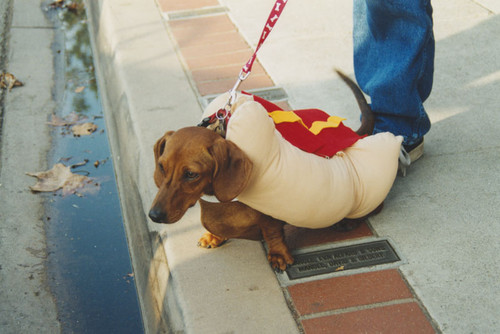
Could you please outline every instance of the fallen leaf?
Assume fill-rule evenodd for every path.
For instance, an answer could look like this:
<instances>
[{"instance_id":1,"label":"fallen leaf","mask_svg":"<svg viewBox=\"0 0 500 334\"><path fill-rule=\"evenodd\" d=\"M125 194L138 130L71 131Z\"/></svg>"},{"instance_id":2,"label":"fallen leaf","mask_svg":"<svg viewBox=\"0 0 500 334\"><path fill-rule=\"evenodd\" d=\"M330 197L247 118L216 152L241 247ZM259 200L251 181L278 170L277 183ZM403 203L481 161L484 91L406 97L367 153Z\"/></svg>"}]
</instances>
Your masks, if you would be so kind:
<instances>
[{"instance_id":1,"label":"fallen leaf","mask_svg":"<svg viewBox=\"0 0 500 334\"><path fill-rule=\"evenodd\" d=\"M51 122L46 123L53 126L68 126L76 124L76 123L82 119L87 118L84 116L80 117L79 115L74 112L70 113L70 114L63 118L56 116L58 115L52 114L51 118Z\"/></svg>"},{"instance_id":2,"label":"fallen leaf","mask_svg":"<svg viewBox=\"0 0 500 334\"><path fill-rule=\"evenodd\" d=\"M0 74L0 88L5 89L9 89L7 90L11 91L13 87L19 86L23 86L23 83L16 78L13 74L5 72Z\"/></svg>"},{"instance_id":3,"label":"fallen leaf","mask_svg":"<svg viewBox=\"0 0 500 334\"><path fill-rule=\"evenodd\" d=\"M52 114L51 121L46 124L48 124L54 126L65 126L70 125L75 123L71 123L64 119L57 116L58 115Z\"/></svg>"},{"instance_id":4,"label":"fallen leaf","mask_svg":"<svg viewBox=\"0 0 500 334\"><path fill-rule=\"evenodd\" d=\"M49 7L54 8L63 8L64 6L64 4L65 0L57 0L53 1L53 2L49 4Z\"/></svg>"},{"instance_id":5,"label":"fallen leaf","mask_svg":"<svg viewBox=\"0 0 500 334\"><path fill-rule=\"evenodd\" d=\"M71 129L73 133L74 136L78 136L89 135L97 130L97 126L93 123L89 122L81 124L73 125Z\"/></svg>"},{"instance_id":6,"label":"fallen leaf","mask_svg":"<svg viewBox=\"0 0 500 334\"><path fill-rule=\"evenodd\" d=\"M26 174L37 178L37 183L29 188L34 192L53 192L62 189L63 195L72 194L79 190L82 192L92 192L97 189L85 189L86 186L93 185L98 189L98 184L94 184L93 180L86 176L72 173L70 168L61 163L57 163L50 170L36 173L26 173Z\"/></svg>"},{"instance_id":7,"label":"fallen leaf","mask_svg":"<svg viewBox=\"0 0 500 334\"><path fill-rule=\"evenodd\" d=\"M65 6L68 10L68 11L76 13L81 9L82 9L83 5L83 4L80 5L76 3L71 3Z\"/></svg>"},{"instance_id":8,"label":"fallen leaf","mask_svg":"<svg viewBox=\"0 0 500 334\"><path fill-rule=\"evenodd\" d=\"M83 90L86 88L84 86L80 86L76 88L74 92L76 93L80 93L84 91Z\"/></svg>"},{"instance_id":9,"label":"fallen leaf","mask_svg":"<svg viewBox=\"0 0 500 334\"><path fill-rule=\"evenodd\" d=\"M76 13L80 10L82 10L84 5L80 3L72 2L66 3L66 1L64 0L56 0L54 1L47 6L50 8L59 8L63 9L64 8L71 12Z\"/></svg>"}]
</instances>

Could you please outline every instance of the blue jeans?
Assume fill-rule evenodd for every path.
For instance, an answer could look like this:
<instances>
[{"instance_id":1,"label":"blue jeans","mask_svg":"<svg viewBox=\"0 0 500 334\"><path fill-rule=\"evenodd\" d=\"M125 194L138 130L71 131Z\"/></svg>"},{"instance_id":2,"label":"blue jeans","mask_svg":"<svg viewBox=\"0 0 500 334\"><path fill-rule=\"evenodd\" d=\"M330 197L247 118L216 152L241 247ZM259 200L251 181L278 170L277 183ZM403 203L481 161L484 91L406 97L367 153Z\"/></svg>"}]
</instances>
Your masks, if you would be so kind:
<instances>
[{"instance_id":1,"label":"blue jeans","mask_svg":"<svg viewBox=\"0 0 500 334\"><path fill-rule=\"evenodd\" d=\"M353 20L354 66L357 81L363 91L370 96L372 109L376 117L374 133L387 131L404 137L404 145L410 145L418 141L429 131L431 124L423 104L431 92L433 79L434 63L434 42L431 0L354 0Z\"/></svg>"}]
</instances>

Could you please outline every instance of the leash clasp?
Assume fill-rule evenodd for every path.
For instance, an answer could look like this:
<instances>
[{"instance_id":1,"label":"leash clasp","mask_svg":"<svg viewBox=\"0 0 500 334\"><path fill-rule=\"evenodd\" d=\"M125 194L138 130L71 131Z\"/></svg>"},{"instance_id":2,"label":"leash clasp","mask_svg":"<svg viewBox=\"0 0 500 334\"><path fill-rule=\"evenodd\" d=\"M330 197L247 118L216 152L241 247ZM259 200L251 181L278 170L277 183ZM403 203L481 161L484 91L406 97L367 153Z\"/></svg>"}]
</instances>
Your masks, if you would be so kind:
<instances>
[{"instance_id":1,"label":"leash clasp","mask_svg":"<svg viewBox=\"0 0 500 334\"><path fill-rule=\"evenodd\" d=\"M232 106L236 100L237 93L236 93L238 88L243 81L249 76L251 72L244 72L242 68L239 74L236 82L229 92L230 97L223 109L227 111L228 112L230 111Z\"/></svg>"}]
</instances>

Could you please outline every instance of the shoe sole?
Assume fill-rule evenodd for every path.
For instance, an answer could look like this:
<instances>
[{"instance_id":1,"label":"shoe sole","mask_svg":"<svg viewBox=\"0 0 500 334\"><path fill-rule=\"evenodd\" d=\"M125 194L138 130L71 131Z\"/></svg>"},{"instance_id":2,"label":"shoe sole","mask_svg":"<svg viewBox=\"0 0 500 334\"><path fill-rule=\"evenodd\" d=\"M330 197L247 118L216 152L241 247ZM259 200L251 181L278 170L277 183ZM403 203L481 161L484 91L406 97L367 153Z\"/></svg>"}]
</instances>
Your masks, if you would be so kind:
<instances>
[{"instance_id":1,"label":"shoe sole","mask_svg":"<svg viewBox=\"0 0 500 334\"><path fill-rule=\"evenodd\" d=\"M407 154L407 156L403 158L404 159L408 161L404 162L403 162L402 157L400 154L400 158L398 168L401 172L402 176L405 177L406 175L407 169L410 165L423 156L424 150L424 142L422 139L422 142Z\"/></svg>"},{"instance_id":2,"label":"shoe sole","mask_svg":"<svg viewBox=\"0 0 500 334\"><path fill-rule=\"evenodd\" d=\"M424 141L422 140L421 144L420 144L408 153L412 163L421 158L424 152Z\"/></svg>"}]
</instances>

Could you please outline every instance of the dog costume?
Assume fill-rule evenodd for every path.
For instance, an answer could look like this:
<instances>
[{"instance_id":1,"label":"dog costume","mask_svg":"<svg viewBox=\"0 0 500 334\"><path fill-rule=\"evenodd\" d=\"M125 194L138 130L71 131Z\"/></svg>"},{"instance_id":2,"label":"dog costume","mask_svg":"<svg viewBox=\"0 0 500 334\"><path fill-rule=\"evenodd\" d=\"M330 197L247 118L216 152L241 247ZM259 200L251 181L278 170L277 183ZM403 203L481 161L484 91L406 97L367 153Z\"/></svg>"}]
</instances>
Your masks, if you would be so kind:
<instances>
[{"instance_id":1,"label":"dog costume","mask_svg":"<svg viewBox=\"0 0 500 334\"><path fill-rule=\"evenodd\" d=\"M360 137L341 123L342 119L317 110L287 112L267 101L252 95L239 93L231 108L231 117L227 125L226 138L234 143L247 154L253 163L253 169L248 185L238 197L239 201L261 212L296 226L308 228L322 228L330 226L345 218L361 218L372 212L383 202L390 190L397 174L399 153L403 138L387 132L364 137ZM214 114L225 105L229 98L227 93L218 97L209 104L205 110L203 118ZM333 131L337 132L338 140L329 140L327 134ZM292 136L287 140L283 137L287 133ZM318 114L309 119L314 113Z\"/></svg>"}]
</instances>

